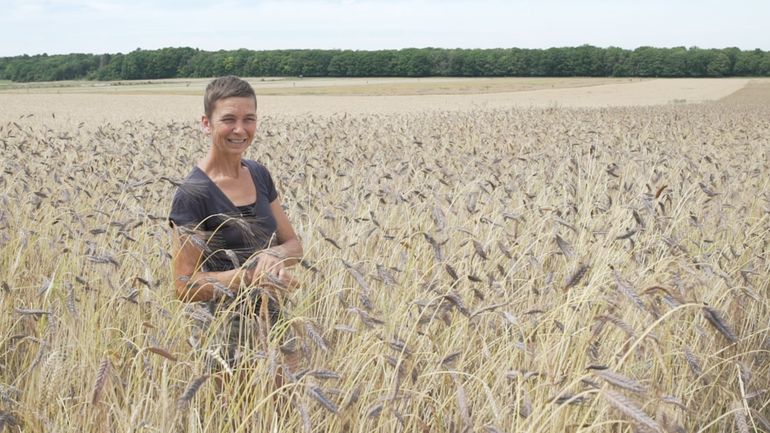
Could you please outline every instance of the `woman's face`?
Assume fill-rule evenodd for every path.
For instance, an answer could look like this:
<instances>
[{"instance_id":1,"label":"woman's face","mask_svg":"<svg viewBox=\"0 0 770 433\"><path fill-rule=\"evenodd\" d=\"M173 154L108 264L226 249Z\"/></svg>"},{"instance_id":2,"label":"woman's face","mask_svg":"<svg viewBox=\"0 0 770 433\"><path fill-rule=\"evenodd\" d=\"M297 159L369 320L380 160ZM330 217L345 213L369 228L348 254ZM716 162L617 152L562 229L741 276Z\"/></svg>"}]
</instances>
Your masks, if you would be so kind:
<instances>
[{"instance_id":1,"label":"woman's face","mask_svg":"<svg viewBox=\"0 0 770 433\"><path fill-rule=\"evenodd\" d=\"M246 150L253 140L257 125L257 118L255 100L250 97L230 97L216 101L211 117L203 116L202 121L204 131L211 136L213 150L227 154L236 153L240 155Z\"/></svg>"}]
</instances>

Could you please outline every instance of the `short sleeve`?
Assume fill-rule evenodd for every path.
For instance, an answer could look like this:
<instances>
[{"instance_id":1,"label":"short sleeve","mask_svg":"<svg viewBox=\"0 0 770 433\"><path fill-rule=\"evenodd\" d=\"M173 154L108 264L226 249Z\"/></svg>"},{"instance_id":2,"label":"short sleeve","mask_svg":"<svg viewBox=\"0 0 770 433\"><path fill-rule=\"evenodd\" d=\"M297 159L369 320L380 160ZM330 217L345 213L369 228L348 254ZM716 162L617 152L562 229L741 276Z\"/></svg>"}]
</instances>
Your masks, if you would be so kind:
<instances>
[{"instance_id":1,"label":"short sleeve","mask_svg":"<svg viewBox=\"0 0 770 433\"><path fill-rule=\"evenodd\" d=\"M196 225L200 223L204 218L200 203L183 190L178 189L174 195L172 202L171 210L169 216L169 223L171 227Z\"/></svg>"},{"instance_id":2,"label":"short sleeve","mask_svg":"<svg viewBox=\"0 0 770 433\"><path fill-rule=\"evenodd\" d=\"M261 187L260 193L267 197L269 203L271 203L279 197L273 180L267 168L263 165L255 161L248 161L248 166L256 179L259 181L259 187Z\"/></svg>"},{"instance_id":3,"label":"short sleeve","mask_svg":"<svg viewBox=\"0 0 770 433\"><path fill-rule=\"evenodd\" d=\"M278 198L278 194L272 178L267 168L262 167L264 168L265 182L267 193L268 201L271 203Z\"/></svg>"}]
</instances>

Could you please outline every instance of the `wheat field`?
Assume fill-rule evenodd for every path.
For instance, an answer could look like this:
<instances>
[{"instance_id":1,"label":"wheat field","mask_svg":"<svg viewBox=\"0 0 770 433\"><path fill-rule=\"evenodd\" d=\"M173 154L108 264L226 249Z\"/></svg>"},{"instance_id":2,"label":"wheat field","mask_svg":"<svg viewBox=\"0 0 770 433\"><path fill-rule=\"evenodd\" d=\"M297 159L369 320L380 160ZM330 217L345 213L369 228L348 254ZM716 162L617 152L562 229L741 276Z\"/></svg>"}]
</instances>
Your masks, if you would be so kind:
<instances>
[{"instance_id":1,"label":"wheat field","mask_svg":"<svg viewBox=\"0 0 770 433\"><path fill-rule=\"evenodd\" d=\"M208 142L193 120L62 121L63 115L22 114L0 125L0 378L0 431L23 432L285 432L770 432L770 246L770 85L755 81L721 101L633 107L521 107L390 113L262 115L257 138L247 156L262 161L271 171L306 254L296 273L302 288L287 296L285 316L260 347L244 348L250 362L209 371L207 366L224 360L206 347L223 328L223 319L174 299L170 271L170 234L166 219L175 185L207 150ZM300 362L289 366L285 336L295 335Z\"/></svg>"}]
</instances>

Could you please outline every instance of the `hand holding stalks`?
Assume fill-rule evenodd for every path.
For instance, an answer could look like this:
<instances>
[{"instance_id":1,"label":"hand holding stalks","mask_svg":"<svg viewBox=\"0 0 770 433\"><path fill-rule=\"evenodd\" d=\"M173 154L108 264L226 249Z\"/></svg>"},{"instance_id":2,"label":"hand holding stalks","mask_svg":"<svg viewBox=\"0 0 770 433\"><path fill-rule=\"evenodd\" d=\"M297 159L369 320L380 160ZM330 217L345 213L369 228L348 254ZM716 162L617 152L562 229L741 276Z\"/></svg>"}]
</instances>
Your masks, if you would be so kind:
<instances>
[{"instance_id":1,"label":"hand holding stalks","mask_svg":"<svg viewBox=\"0 0 770 433\"><path fill-rule=\"evenodd\" d=\"M276 291L288 293L298 288L299 283L291 274L287 269L285 265L286 259L280 252L273 249L267 249L262 251L244 264L244 269L246 269L246 273L243 279L244 284L248 286L257 286L272 291Z\"/></svg>"}]
</instances>

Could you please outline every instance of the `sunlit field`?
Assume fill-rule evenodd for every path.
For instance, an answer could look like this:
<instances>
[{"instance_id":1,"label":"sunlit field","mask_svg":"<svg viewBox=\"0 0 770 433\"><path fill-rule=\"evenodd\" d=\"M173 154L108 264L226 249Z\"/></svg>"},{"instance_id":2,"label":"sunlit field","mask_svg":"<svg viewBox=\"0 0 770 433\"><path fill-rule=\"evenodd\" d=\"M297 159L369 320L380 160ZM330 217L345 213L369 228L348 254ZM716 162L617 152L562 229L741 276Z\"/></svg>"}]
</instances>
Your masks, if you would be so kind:
<instances>
[{"instance_id":1,"label":"sunlit field","mask_svg":"<svg viewBox=\"0 0 770 433\"><path fill-rule=\"evenodd\" d=\"M213 345L223 331L223 317L175 299L170 272L170 233L166 219L175 187L207 150L208 142L195 121L202 97L174 96L165 112L162 95L145 96L148 116L136 110L141 100L114 98L115 105L68 106L52 94L29 94L58 101L54 106L34 105L21 94L4 94L0 134L0 431L23 432L292 432L770 432L770 245L770 86L766 80L746 81L701 103L671 93L657 106L488 105L373 111L280 109L293 100L272 100L261 114L258 136L248 155L269 167L287 212L307 253L295 272L302 288L284 295L284 317L255 347L243 347L240 365L229 365ZM360 104L378 103L370 94Z\"/></svg>"},{"instance_id":2,"label":"sunlit field","mask_svg":"<svg viewBox=\"0 0 770 433\"><path fill-rule=\"evenodd\" d=\"M352 78L259 77L248 79L259 95L373 95L379 96L394 95L460 94L494 93L546 89L559 89L596 86L606 84L622 84L642 80L627 78L603 78L571 77L563 78L541 77L522 78L518 77L475 78L435 77L411 78L392 77ZM0 80L0 91L16 93L84 93L194 95L199 96L204 90L210 79L183 79L116 81L112 82L90 81L72 81L29 83L16 83Z\"/></svg>"},{"instance_id":3,"label":"sunlit field","mask_svg":"<svg viewBox=\"0 0 770 433\"><path fill-rule=\"evenodd\" d=\"M710 79L566 78L355 78L351 79L329 78L306 79L292 78L249 78L259 98L259 113L263 116L290 116L346 114L420 114L426 111L446 111L507 110L513 108L595 108L685 104L720 100L746 87L749 78ZM15 120L22 116L34 115L36 121L51 125L63 121L67 124L81 121L119 124L124 121L137 119L161 122L198 120L201 112L201 96L208 81L203 79L179 80L100 82L12 83L4 86L0 82L0 119ZM752 83L768 84L770 79L753 79Z\"/></svg>"}]
</instances>

